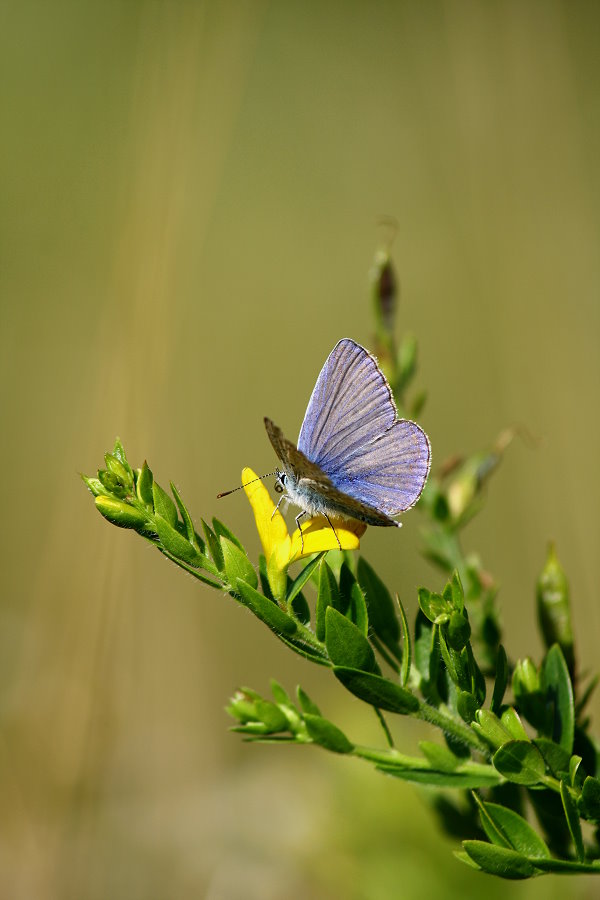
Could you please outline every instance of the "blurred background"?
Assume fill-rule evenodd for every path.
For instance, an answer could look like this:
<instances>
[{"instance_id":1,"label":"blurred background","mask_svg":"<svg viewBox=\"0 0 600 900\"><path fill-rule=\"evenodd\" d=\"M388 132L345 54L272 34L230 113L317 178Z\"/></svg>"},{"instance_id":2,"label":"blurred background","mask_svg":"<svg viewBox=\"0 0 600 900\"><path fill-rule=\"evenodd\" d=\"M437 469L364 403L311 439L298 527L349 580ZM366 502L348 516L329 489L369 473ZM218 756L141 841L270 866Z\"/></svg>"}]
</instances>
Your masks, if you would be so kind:
<instances>
[{"instance_id":1,"label":"blurred background","mask_svg":"<svg viewBox=\"0 0 600 900\"><path fill-rule=\"evenodd\" d=\"M486 511L468 528L466 543L498 578L507 645L513 656L542 652L534 627L534 585L551 537L570 578L578 653L584 669L597 666L600 418L598 414L600 287L600 8L594 2L191 2L5 0L0 5L0 94L4 126L0 150L0 366L3 521L0 620L0 894L8 898L314 898L368 900L504 895L506 885L468 870L450 855L455 843L439 836L426 793L315 749L249 746L227 731L226 700L241 683L266 693L271 675L291 690L300 681L327 714L357 740L380 742L377 726L328 674L289 654L260 623L229 600L193 582L133 535L108 526L96 512L77 472L94 473L118 433L134 466L147 459L160 483L173 478L197 520L219 514L255 552L258 546L247 502L241 493L217 503L216 492L235 486L243 465L270 472L276 462L261 420L267 414L294 438L320 366L340 336L371 342L368 272L382 235L376 224L382 213L399 221L393 256L403 284L398 326L419 336L419 384L430 396L421 419L432 440L434 462L490 445L505 426L521 422L541 441L535 450L516 440L491 485ZM399 534L372 528L362 541L364 554L400 592L412 617L419 582L438 588L438 576L418 555L419 513L413 512ZM516 898L597 897L598 882L548 878L510 886ZM411 753L423 732L402 721L395 726L400 745Z\"/></svg>"}]
</instances>

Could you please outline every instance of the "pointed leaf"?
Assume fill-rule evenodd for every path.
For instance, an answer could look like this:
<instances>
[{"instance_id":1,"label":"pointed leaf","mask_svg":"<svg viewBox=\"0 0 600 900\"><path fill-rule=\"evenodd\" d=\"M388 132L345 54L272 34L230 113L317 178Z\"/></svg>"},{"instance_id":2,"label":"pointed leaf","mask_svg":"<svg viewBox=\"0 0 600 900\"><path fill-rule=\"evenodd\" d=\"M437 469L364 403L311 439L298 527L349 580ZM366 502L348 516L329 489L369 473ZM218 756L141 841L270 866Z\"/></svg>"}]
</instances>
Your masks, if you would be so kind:
<instances>
[{"instance_id":1,"label":"pointed leaf","mask_svg":"<svg viewBox=\"0 0 600 900\"><path fill-rule=\"evenodd\" d=\"M529 740L528 736L514 707L507 707L503 712L500 720L502 725L509 733L512 738L516 740Z\"/></svg>"},{"instance_id":2,"label":"pointed leaf","mask_svg":"<svg viewBox=\"0 0 600 900\"><path fill-rule=\"evenodd\" d=\"M304 719L308 733L314 742L319 745L332 752L344 754L352 751L354 747L343 732L336 726L328 720L319 715L305 713Z\"/></svg>"},{"instance_id":3,"label":"pointed leaf","mask_svg":"<svg viewBox=\"0 0 600 900\"><path fill-rule=\"evenodd\" d=\"M569 769L570 758L568 753L558 744L546 738L538 738L533 741L541 753L549 770L554 777L559 777L561 773L566 773Z\"/></svg>"},{"instance_id":4,"label":"pointed leaf","mask_svg":"<svg viewBox=\"0 0 600 900\"><path fill-rule=\"evenodd\" d=\"M326 636L325 641L330 659L336 665L369 672L379 671L372 646L368 640L357 627L357 626L331 606L326 609Z\"/></svg>"},{"instance_id":5,"label":"pointed leaf","mask_svg":"<svg viewBox=\"0 0 600 900\"><path fill-rule=\"evenodd\" d=\"M250 585L238 578L237 589L244 604L275 633L287 636L294 636L297 630L297 623L274 603L259 593Z\"/></svg>"},{"instance_id":6,"label":"pointed leaf","mask_svg":"<svg viewBox=\"0 0 600 900\"><path fill-rule=\"evenodd\" d=\"M561 779L560 786L560 792L567 823L575 849L577 858L579 862L583 862L585 854L584 849L581 827L579 816L575 802L565 781Z\"/></svg>"},{"instance_id":7,"label":"pointed leaf","mask_svg":"<svg viewBox=\"0 0 600 900\"><path fill-rule=\"evenodd\" d=\"M170 482L171 489L175 498L178 509L183 521L187 538L190 543L203 554L205 550L205 544L195 531L189 512L185 506L177 489L173 482Z\"/></svg>"},{"instance_id":8,"label":"pointed leaf","mask_svg":"<svg viewBox=\"0 0 600 900\"><path fill-rule=\"evenodd\" d=\"M399 610L402 627L402 637L403 645L401 675L401 684L404 688L408 682L412 663L412 645L410 631L405 610L398 594L396 594L396 602Z\"/></svg>"},{"instance_id":9,"label":"pointed leaf","mask_svg":"<svg viewBox=\"0 0 600 900\"><path fill-rule=\"evenodd\" d=\"M334 674L347 690L364 701L383 710L393 712L404 715L416 712L419 708L419 700L411 692L380 676L346 667L334 667Z\"/></svg>"},{"instance_id":10,"label":"pointed leaf","mask_svg":"<svg viewBox=\"0 0 600 900\"><path fill-rule=\"evenodd\" d=\"M213 529L218 538L222 537L226 538L240 550L245 554L246 552L243 546L237 537L219 520L214 516L212 520ZM172 485L171 484L174 494L177 500L177 495Z\"/></svg>"},{"instance_id":11,"label":"pointed leaf","mask_svg":"<svg viewBox=\"0 0 600 900\"><path fill-rule=\"evenodd\" d=\"M492 761L496 769L510 781L520 784L531 785L539 783L545 774L545 765L543 757L535 745L527 741L510 741L502 746L495 754Z\"/></svg>"},{"instance_id":12,"label":"pointed leaf","mask_svg":"<svg viewBox=\"0 0 600 900\"><path fill-rule=\"evenodd\" d=\"M473 862L486 872L508 879L523 879L531 877L537 874L534 865L525 857L513 850L475 840L463 841L463 848Z\"/></svg>"},{"instance_id":13,"label":"pointed leaf","mask_svg":"<svg viewBox=\"0 0 600 900\"><path fill-rule=\"evenodd\" d=\"M490 708L492 712L499 714L509 677L507 657L504 647L500 644L498 648L496 659L496 675Z\"/></svg>"},{"instance_id":14,"label":"pointed leaf","mask_svg":"<svg viewBox=\"0 0 600 900\"><path fill-rule=\"evenodd\" d=\"M325 638L326 616L326 612L329 607L339 604L339 593L337 583L334 575L327 563L325 559L322 559L319 566L319 583L316 607L315 622L315 629L318 640L323 641Z\"/></svg>"},{"instance_id":15,"label":"pointed leaf","mask_svg":"<svg viewBox=\"0 0 600 900\"><path fill-rule=\"evenodd\" d=\"M302 711L311 715L320 716L321 714L320 710L304 690L298 684L297 691L297 695L299 704Z\"/></svg>"},{"instance_id":16,"label":"pointed leaf","mask_svg":"<svg viewBox=\"0 0 600 900\"><path fill-rule=\"evenodd\" d=\"M184 537L164 519L159 514L155 514L154 519L154 525L161 544L164 548L175 557L182 560L191 566L197 568L202 567L204 558L188 540Z\"/></svg>"},{"instance_id":17,"label":"pointed leaf","mask_svg":"<svg viewBox=\"0 0 600 900\"><path fill-rule=\"evenodd\" d=\"M152 485L154 510L156 514L161 515L174 529L178 520L176 506L167 493L154 481Z\"/></svg>"},{"instance_id":18,"label":"pointed leaf","mask_svg":"<svg viewBox=\"0 0 600 900\"><path fill-rule=\"evenodd\" d=\"M320 553L315 556L301 571L294 580L288 587L286 595L286 601L288 605L291 604L294 598L302 589L311 577L313 572L319 564L324 554Z\"/></svg>"},{"instance_id":19,"label":"pointed leaf","mask_svg":"<svg viewBox=\"0 0 600 900\"><path fill-rule=\"evenodd\" d=\"M301 624L306 625L310 623L311 614L308 602L302 592L296 593L288 607L294 616Z\"/></svg>"},{"instance_id":20,"label":"pointed leaf","mask_svg":"<svg viewBox=\"0 0 600 900\"><path fill-rule=\"evenodd\" d=\"M271 689L275 702L283 706L294 707L291 699L287 692L280 683L271 677L270 682Z\"/></svg>"},{"instance_id":21,"label":"pointed leaf","mask_svg":"<svg viewBox=\"0 0 600 900\"><path fill-rule=\"evenodd\" d=\"M580 810L582 814L586 819L600 825L600 780L591 776L589 776L584 780L580 802Z\"/></svg>"},{"instance_id":22,"label":"pointed leaf","mask_svg":"<svg viewBox=\"0 0 600 900\"><path fill-rule=\"evenodd\" d=\"M399 658L399 649L400 629L393 601L388 589L371 566L366 561L363 557L360 556L357 567L357 578L365 597L370 625L377 637Z\"/></svg>"},{"instance_id":23,"label":"pointed leaf","mask_svg":"<svg viewBox=\"0 0 600 900\"><path fill-rule=\"evenodd\" d=\"M220 542L218 538L208 524L202 519L202 525L213 561L219 572L224 570L224 561L223 554Z\"/></svg>"},{"instance_id":24,"label":"pointed leaf","mask_svg":"<svg viewBox=\"0 0 600 900\"><path fill-rule=\"evenodd\" d=\"M547 697L554 703L554 714L553 739L558 743L571 755L573 748L575 712L572 683L563 653L558 644L554 644L548 651L542 667L542 685L546 692Z\"/></svg>"},{"instance_id":25,"label":"pointed leaf","mask_svg":"<svg viewBox=\"0 0 600 900\"><path fill-rule=\"evenodd\" d=\"M489 838L500 845L507 846L529 858L550 858L550 851L543 840L524 818L513 810L499 804L484 802L476 797L480 810L485 812L485 818L482 813L482 823ZM492 838L492 832L498 839Z\"/></svg>"},{"instance_id":26,"label":"pointed leaf","mask_svg":"<svg viewBox=\"0 0 600 900\"><path fill-rule=\"evenodd\" d=\"M449 788L459 790L472 790L489 787L493 787L498 784L500 776L490 767L481 765L478 770L460 771L447 772L425 767L418 769L410 767L406 768L390 764L381 764L376 767L378 771L413 783L429 785L440 788Z\"/></svg>"},{"instance_id":27,"label":"pointed leaf","mask_svg":"<svg viewBox=\"0 0 600 900\"><path fill-rule=\"evenodd\" d=\"M234 590L236 590L239 578L255 589L258 584L258 576L246 554L235 544L225 537L221 537L220 542L223 555L225 572L229 583Z\"/></svg>"},{"instance_id":28,"label":"pointed leaf","mask_svg":"<svg viewBox=\"0 0 600 900\"><path fill-rule=\"evenodd\" d=\"M431 767L442 772L453 772L460 764L461 760L448 748L430 741L423 740L419 742L419 747Z\"/></svg>"},{"instance_id":29,"label":"pointed leaf","mask_svg":"<svg viewBox=\"0 0 600 900\"><path fill-rule=\"evenodd\" d=\"M153 509L154 504L153 489L153 476L151 471L148 466L145 460L142 467L139 471L136 483L136 492L139 500L146 505L149 509Z\"/></svg>"}]
</instances>

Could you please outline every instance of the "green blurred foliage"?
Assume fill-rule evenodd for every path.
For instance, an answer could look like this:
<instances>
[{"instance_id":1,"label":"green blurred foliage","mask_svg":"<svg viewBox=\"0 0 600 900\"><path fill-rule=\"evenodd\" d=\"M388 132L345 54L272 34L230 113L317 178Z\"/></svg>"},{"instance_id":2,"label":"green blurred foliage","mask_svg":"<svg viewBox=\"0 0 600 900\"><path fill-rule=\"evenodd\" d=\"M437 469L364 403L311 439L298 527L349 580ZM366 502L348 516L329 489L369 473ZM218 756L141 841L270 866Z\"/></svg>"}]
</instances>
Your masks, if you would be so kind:
<instances>
[{"instance_id":1,"label":"green blurred foliage","mask_svg":"<svg viewBox=\"0 0 600 900\"><path fill-rule=\"evenodd\" d=\"M421 812L412 788L356 768L315 762L315 755L243 747L227 733L223 701L242 680L260 687L274 670L286 685L300 680L319 704L318 671L289 657L259 624L173 572L166 562L94 517L74 473L93 470L107 435L120 434L133 458L149 450L158 479L176 471L190 508L217 512L215 492L236 485L242 464L268 472L275 464L261 421L269 413L294 437L320 366L337 338L370 339L368 276L381 212L400 220L393 253L401 278L400 324L420 339L420 378L429 395L423 419L437 460L485 445L507 424L522 423L542 442L535 451L515 443L496 479L502 484L477 525L477 549L502 582L499 603L515 655L530 654L535 622L535 583L548 537L555 540L569 578L578 656L593 665L600 617L595 592L599 500L598 458L600 151L598 5L584 2L348 3L42 2L9 2L0 11L2 138L0 145L0 395L5 506L0 617L1 815L0 893L13 897L332 897L366 898L460 896L481 891L483 882L427 839L434 820ZM405 598L432 575L416 554L418 517L412 513L399 535L371 530L363 542L379 573L394 553L399 563L385 573ZM519 884L522 897L593 897L591 881ZM248 546L256 541L246 500L230 498L227 520ZM334 683L326 705L354 735L355 707ZM490 899L505 887L485 882ZM332 831L342 813L348 827Z\"/></svg>"}]
</instances>

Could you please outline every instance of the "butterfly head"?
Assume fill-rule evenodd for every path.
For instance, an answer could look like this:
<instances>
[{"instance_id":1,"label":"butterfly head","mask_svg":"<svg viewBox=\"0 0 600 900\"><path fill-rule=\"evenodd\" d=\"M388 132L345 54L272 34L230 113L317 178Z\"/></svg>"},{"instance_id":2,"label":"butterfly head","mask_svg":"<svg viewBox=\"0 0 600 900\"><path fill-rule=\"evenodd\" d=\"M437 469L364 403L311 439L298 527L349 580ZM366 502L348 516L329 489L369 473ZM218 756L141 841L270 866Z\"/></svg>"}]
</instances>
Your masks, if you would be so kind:
<instances>
[{"instance_id":1,"label":"butterfly head","mask_svg":"<svg viewBox=\"0 0 600 900\"><path fill-rule=\"evenodd\" d=\"M281 494L285 491L285 487L287 479L286 473L278 469L275 470L276 482L274 488L276 492Z\"/></svg>"}]
</instances>

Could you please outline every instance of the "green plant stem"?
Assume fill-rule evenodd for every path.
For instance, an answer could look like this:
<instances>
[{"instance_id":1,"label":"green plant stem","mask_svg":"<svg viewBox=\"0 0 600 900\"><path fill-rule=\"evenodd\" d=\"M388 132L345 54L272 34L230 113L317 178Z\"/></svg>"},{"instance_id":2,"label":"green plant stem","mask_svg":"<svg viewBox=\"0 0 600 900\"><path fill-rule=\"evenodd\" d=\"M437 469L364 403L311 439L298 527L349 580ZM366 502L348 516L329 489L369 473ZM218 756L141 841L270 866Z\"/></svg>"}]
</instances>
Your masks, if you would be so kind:
<instances>
[{"instance_id":1,"label":"green plant stem","mask_svg":"<svg viewBox=\"0 0 600 900\"><path fill-rule=\"evenodd\" d=\"M380 709L376 707L373 707L376 714L379 720L386 737L386 739L390 748L394 748L394 742L390 731L384 716Z\"/></svg>"},{"instance_id":2,"label":"green plant stem","mask_svg":"<svg viewBox=\"0 0 600 900\"><path fill-rule=\"evenodd\" d=\"M392 748L384 750L355 744L352 755L379 765L407 770L425 771L430 770L430 766L424 758L407 756ZM478 775L496 776L499 784L505 780L492 765L466 760L453 771Z\"/></svg>"},{"instance_id":3,"label":"green plant stem","mask_svg":"<svg viewBox=\"0 0 600 900\"><path fill-rule=\"evenodd\" d=\"M208 578L200 573L198 570L187 564L163 548L155 544L158 550L169 559L194 577L203 583L220 590L222 589L223 585Z\"/></svg>"},{"instance_id":4,"label":"green plant stem","mask_svg":"<svg viewBox=\"0 0 600 900\"><path fill-rule=\"evenodd\" d=\"M482 742L471 728L423 701L419 701L419 710L412 714L416 718L420 719L436 726L446 733L451 735L459 741L488 756L490 755L489 748Z\"/></svg>"}]
</instances>

